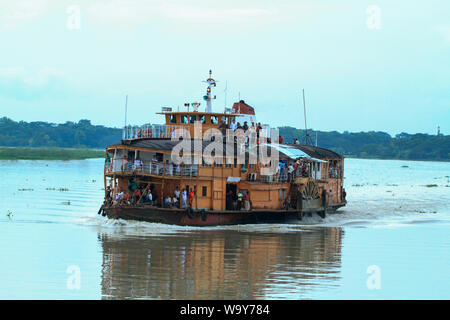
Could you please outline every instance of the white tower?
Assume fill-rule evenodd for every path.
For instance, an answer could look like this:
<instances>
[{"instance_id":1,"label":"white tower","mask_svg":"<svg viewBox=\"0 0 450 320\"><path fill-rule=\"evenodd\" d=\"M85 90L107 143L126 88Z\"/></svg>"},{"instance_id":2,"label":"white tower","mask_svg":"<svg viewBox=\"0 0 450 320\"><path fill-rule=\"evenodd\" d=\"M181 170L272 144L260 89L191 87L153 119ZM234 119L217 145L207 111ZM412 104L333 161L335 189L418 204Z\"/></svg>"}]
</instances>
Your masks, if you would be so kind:
<instances>
[{"instance_id":1,"label":"white tower","mask_svg":"<svg viewBox=\"0 0 450 320\"><path fill-rule=\"evenodd\" d=\"M216 82L211 76L212 72L210 69L209 74L209 78L205 81L203 81L203 82L208 84L207 91L206 95L203 98L207 103L205 112L212 112L212 105L211 101L212 99L216 99L216 96L212 97L211 94L211 89L212 87L216 87Z\"/></svg>"}]
</instances>

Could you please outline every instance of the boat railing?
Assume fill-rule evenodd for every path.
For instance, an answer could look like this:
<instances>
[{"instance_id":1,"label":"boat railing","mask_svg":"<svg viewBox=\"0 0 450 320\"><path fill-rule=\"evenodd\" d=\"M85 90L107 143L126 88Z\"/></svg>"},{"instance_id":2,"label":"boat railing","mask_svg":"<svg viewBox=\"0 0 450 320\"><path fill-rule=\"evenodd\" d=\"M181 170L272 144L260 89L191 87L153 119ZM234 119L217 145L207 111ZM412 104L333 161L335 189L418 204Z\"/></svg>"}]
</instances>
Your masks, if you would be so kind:
<instances>
[{"instance_id":1,"label":"boat railing","mask_svg":"<svg viewBox=\"0 0 450 320\"><path fill-rule=\"evenodd\" d=\"M274 174L270 175L261 175L257 173L249 173L247 179L249 181L256 181L268 183L289 183L293 181L298 178L311 178L315 179L320 180L320 173L314 173L311 175L306 171L302 171L299 167L290 173L286 170L280 171Z\"/></svg>"},{"instance_id":2,"label":"boat railing","mask_svg":"<svg viewBox=\"0 0 450 320\"><path fill-rule=\"evenodd\" d=\"M155 163L151 161L144 161L138 160L136 161L124 159L114 159L105 165L105 172L108 173L119 172L117 173L127 172L140 173L140 172L149 174L170 176L176 177L187 176L194 177L198 176L198 165L175 165L171 163L169 164Z\"/></svg>"},{"instance_id":3,"label":"boat railing","mask_svg":"<svg viewBox=\"0 0 450 320\"><path fill-rule=\"evenodd\" d=\"M166 135L166 126L164 125L152 124L154 125L132 126L127 126L123 128L123 132L122 137L123 140L132 140L146 138L170 138L170 135Z\"/></svg>"}]
</instances>

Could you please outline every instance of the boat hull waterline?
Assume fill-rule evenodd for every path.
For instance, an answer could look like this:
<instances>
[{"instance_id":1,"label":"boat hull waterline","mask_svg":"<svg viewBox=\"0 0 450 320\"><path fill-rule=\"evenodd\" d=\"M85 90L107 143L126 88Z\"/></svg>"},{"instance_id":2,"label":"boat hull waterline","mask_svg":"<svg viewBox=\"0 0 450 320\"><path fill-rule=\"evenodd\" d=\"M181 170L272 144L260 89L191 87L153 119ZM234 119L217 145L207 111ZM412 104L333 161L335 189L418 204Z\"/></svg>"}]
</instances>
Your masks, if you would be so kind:
<instances>
[{"instance_id":1,"label":"boat hull waterline","mask_svg":"<svg viewBox=\"0 0 450 320\"><path fill-rule=\"evenodd\" d=\"M305 215L316 213L324 219L326 214L333 213L339 208L346 204L342 203L326 209L327 210L320 209L308 211L290 210L267 210L235 211L220 211L188 209L171 209L152 206L114 206L102 207L99 212L110 219L117 219L130 220L185 226L212 226L227 225L250 224L285 223L293 223L301 221Z\"/></svg>"}]
</instances>

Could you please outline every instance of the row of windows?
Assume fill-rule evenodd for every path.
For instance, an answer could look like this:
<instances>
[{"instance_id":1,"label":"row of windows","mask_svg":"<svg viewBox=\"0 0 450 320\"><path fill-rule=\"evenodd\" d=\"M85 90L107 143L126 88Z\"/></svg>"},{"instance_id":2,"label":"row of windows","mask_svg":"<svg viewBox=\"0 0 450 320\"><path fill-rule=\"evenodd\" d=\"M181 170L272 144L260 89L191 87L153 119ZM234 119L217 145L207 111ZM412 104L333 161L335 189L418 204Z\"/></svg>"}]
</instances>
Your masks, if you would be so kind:
<instances>
[{"instance_id":1,"label":"row of windows","mask_svg":"<svg viewBox=\"0 0 450 320\"><path fill-rule=\"evenodd\" d=\"M195 121L198 121L203 124L218 124L221 120L222 116L213 115L197 114L189 114L191 115L183 114L179 115L173 114L169 116L169 123L172 124L194 124ZM224 117L226 125L227 124L231 123L231 118L233 117L226 116L228 117Z\"/></svg>"}]
</instances>

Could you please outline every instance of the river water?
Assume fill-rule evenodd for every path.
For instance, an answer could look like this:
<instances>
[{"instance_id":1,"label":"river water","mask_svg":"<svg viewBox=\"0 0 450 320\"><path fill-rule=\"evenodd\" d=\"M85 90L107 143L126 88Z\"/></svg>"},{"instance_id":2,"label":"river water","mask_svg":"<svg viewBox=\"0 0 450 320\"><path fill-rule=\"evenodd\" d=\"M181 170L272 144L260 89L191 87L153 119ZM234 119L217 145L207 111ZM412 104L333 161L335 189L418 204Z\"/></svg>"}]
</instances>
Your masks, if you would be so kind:
<instances>
[{"instance_id":1,"label":"river water","mask_svg":"<svg viewBox=\"0 0 450 320\"><path fill-rule=\"evenodd\" d=\"M405 161L345 159L345 184L348 206L323 219L314 215L295 225L256 225L198 228L124 221L112 221L97 215L103 196L103 159L76 161L0 161L0 299L450 299L450 163Z\"/></svg>"}]
</instances>

